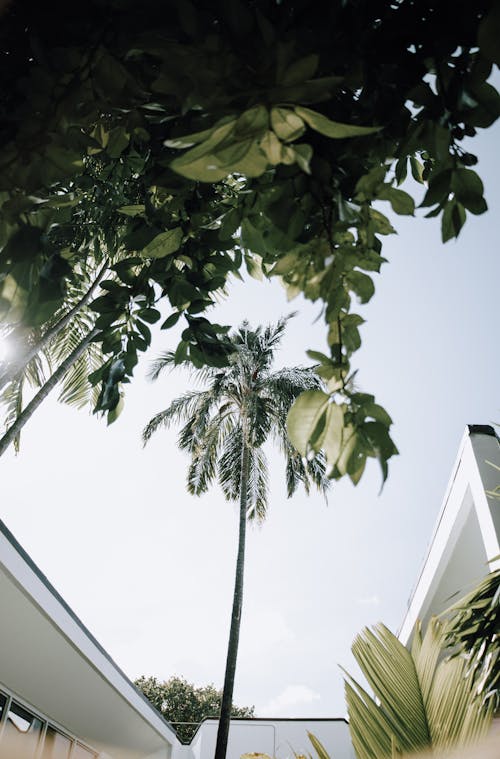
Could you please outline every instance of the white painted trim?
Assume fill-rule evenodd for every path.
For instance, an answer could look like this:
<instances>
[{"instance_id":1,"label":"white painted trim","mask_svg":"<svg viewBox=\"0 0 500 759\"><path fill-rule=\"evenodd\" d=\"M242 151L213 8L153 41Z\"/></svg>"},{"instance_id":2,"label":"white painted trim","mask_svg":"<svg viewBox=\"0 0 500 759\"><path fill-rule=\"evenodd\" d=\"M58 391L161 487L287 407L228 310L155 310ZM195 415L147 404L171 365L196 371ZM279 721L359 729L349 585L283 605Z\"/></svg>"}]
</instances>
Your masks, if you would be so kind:
<instances>
[{"instance_id":1,"label":"white painted trim","mask_svg":"<svg viewBox=\"0 0 500 759\"><path fill-rule=\"evenodd\" d=\"M500 553L499 536L493 521L492 510L495 506L500 508L500 504L494 503L486 496L487 482L494 477L494 469L486 470L488 460L500 466L500 446L495 436L472 431L466 428L445 494L443 502L426 557L408 604L408 608L399 632L399 638L406 645L410 640L416 620L425 617L432 601L433 595L443 575L471 509L475 509L481 534L489 564L485 566L485 574L500 564L500 561L491 561Z\"/></svg>"}]
</instances>

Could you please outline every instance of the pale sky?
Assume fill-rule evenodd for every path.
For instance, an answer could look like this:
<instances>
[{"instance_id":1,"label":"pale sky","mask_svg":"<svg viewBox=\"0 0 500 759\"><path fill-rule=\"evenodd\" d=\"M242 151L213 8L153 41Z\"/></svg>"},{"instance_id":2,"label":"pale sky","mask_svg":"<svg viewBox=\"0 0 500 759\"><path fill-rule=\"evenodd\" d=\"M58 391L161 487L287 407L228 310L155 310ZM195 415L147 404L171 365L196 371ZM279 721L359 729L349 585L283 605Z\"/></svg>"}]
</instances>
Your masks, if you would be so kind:
<instances>
[{"instance_id":1,"label":"pale sky","mask_svg":"<svg viewBox=\"0 0 500 759\"><path fill-rule=\"evenodd\" d=\"M255 707L258 716L343 716L345 712L340 664L352 670L350 643L362 626L382 620L396 632L428 545L465 424L500 422L498 383L500 360L497 307L500 284L497 221L500 212L498 128L487 131L468 148L478 153L490 211L479 218L470 215L458 241L442 245L436 220L395 218L399 235L384 239L384 254L389 260L377 280L374 301L364 308L363 347L354 361L361 389L374 393L394 419L393 435L401 455L391 462L389 479L381 495L379 466L373 461L356 489L347 482L334 483L326 506L323 498L300 493L288 502L284 494L282 461L270 451L271 489L269 516L264 526L249 531L243 618L234 702ZM143 378L149 360L161 350L175 346L178 333L159 333L149 357L139 366L133 384L127 387L125 411L113 427L87 413L60 406L51 397L24 429L20 456L10 451L0 460L1 494L0 516L76 613L131 679L143 674L166 678L175 673L199 684L222 684L232 597L238 511L215 489L201 499L185 494L186 458L176 449L176 431L158 432L146 449L141 448L140 433L146 421L187 387L188 375L176 371L151 385ZM232 285L229 297L212 315L215 321L236 325L246 317L254 324L271 322L298 308L276 360L279 365L307 364L306 349L326 350L325 324L314 322L320 307L298 301L287 303L279 284L248 281Z\"/></svg>"}]
</instances>

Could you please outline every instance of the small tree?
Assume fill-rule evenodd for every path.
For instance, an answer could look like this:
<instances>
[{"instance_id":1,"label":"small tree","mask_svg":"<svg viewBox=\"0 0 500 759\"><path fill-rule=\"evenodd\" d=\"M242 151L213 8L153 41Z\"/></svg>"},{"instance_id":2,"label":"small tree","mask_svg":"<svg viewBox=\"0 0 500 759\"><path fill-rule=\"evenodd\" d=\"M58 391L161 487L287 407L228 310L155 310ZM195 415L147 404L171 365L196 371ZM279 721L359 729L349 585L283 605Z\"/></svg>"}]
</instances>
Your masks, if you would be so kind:
<instances>
[{"instance_id":1,"label":"small tree","mask_svg":"<svg viewBox=\"0 0 500 759\"><path fill-rule=\"evenodd\" d=\"M134 683L143 693L153 705L174 727L180 740L184 743L190 743L200 722L207 717L219 717L222 695L222 691L216 689L213 684L197 687L183 678L174 676L165 681L161 682L155 677L140 676ZM231 716L242 717L254 717L254 707L240 707L232 705Z\"/></svg>"}]
</instances>

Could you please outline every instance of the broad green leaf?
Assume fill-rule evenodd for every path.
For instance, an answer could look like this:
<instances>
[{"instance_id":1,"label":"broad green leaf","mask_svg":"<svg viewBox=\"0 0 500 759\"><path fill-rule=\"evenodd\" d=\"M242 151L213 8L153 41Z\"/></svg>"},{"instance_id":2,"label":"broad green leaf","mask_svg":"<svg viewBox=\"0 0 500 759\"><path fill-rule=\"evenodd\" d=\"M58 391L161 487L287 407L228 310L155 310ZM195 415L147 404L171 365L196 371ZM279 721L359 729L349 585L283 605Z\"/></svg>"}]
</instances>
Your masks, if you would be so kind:
<instances>
[{"instance_id":1,"label":"broad green leaf","mask_svg":"<svg viewBox=\"0 0 500 759\"><path fill-rule=\"evenodd\" d=\"M157 309L151 308L147 308L145 309L141 309L138 313L138 317L142 320L152 324L156 323L161 317L160 313Z\"/></svg>"},{"instance_id":2,"label":"broad green leaf","mask_svg":"<svg viewBox=\"0 0 500 759\"><path fill-rule=\"evenodd\" d=\"M387 217L374 208L370 208L369 211L370 216L375 228L375 232L385 235L394 234L396 231L392 225Z\"/></svg>"},{"instance_id":3,"label":"broad green leaf","mask_svg":"<svg viewBox=\"0 0 500 759\"><path fill-rule=\"evenodd\" d=\"M392 419L384 408L377 404L373 403L369 403L364 406L364 411L367 417L371 417L376 421L380 422L388 427L390 427L392 423Z\"/></svg>"},{"instance_id":4,"label":"broad green leaf","mask_svg":"<svg viewBox=\"0 0 500 759\"><path fill-rule=\"evenodd\" d=\"M271 271L271 275L285 276L295 269L300 259L301 252L298 248L297 250L293 250L281 257L279 259Z\"/></svg>"},{"instance_id":5,"label":"broad green leaf","mask_svg":"<svg viewBox=\"0 0 500 759\"><path fill-rule=\"evenodd\" d=\"M351 458L355 452L357 441L357 429L351 424L345 426L342 432L342 438L341 451L335 464L336 467L341 476L347 473L352 467L350 466Z\"/></svg>"},{"instance_id":6,"label":"broad green leaf","mask_svg":"<svg viewBox=\"0 0 500 759\"><path fill-rule=\"evenodd\" d=\"M474 99L478 102L478 106L467 113L467 121L469 125L485 128L493 124L500 115L500 95L496 89L492 85L487 82L483 82L482 84L472 89L471 93Z\"/></svg>"},{"instance_id":7,"label":"broad green leaf","mask_svg":"<svg viewBox=\"0 0 500 759\"><path fill-rule=\"evenodd\" d=\"M380 189L377 195L379 199L388 200L391 204L392 208L394 212L400 215L414 215L415 206L414 199L409 194L402 190L394 188L389 185L383 185Z\"/></svg>"},{"instance_id":8,"label":"broad green leaf","mask_svg":"<svg viewBox=\"0 0 500 759\"><path fill-rule=\"evenodd\" d=\"M54 164L63 175L71 175L83 169L83 161L80 155L68 149L55 145L48 145L45 151L47 159Z\"/></svg>"},{"instance_id":9,"label":"broad green leaf","mask_svg":"<svg viewBox=\"0 0 500 759\"><path fill-rule=\"evenodd\" d=\"M286 70L280 83L285 86L289 86L297 84L313 78L318 66L319 60L319 56L316 54L311 54L300 59L291 64Z\"/></svg>"},{"instance_id":10,"label":"broad green leaf","mask_svg":"<svg viewBox=\"0 0 500 759\"><path fill-rule=\"evenodd\" d=\"M442 241L444 243L456 236L455 227L455 222L453 216L453 211L456 205L456 201L448 201L445 206L441 221L441 227Z\"/></svg>"},{"instance_id":11,"label":"broad green leaf","mask_svg":"<svg viewBox=\"0 0 500 759\"><path fill-rule=\"evenodd\" d=\"M428 188L423 200L420 205L422 207L427 207L439 203L448 198L450 191L452 173L450 169L446 169L431 175Z\"/></svg>"},{"instance_id":12,"label":"broad green leaf","mask_svg":"<svg viewBox=\"0 0 500 759\"><path fill-rule=\"evenodd\" d=\"M268 167L268 161L262 150L259 148L258 141L251 141L250 145L244 156L233 165L228 173L240 173L248 177L259 177L265 172Z\"/></svg>"},{"instance_id":13,"label":"broad green leaf","mask_svg":"<svg viewBox=\"0 0 500 759\"><path fill-rule=\"evenodd\" d=\"M204 140L178 158L174 159L171 165L172 168L180 173L180 168L194 163L200 158L213 153L217 147L221 145L234 131L236 120L234 119L226 123L215 127L210 133L207 139Z\"/></svg>"},{"instance_id":14,"label":"broad green leaf","mask_svg":"<svg viewBox=\"0 0 500 759\"><path fill-rule=\"evenodd\" d=\"M336 403L330 403L328 407L327 412L324 431L320 447L324 450L329 466L334 468L341 452L344 426L344 408Z\"/></svg>"},{"instance_id":15,"label":"broad green leaf","mask_svg":"<svg viewBox=\"0 0 500 759\"><path fill-rule=\"evenodd\" d=\"M124 399L121 393L117 405L112 409L108 411L107 418L107 424L109 425L115 422L122 412L124 407Z\"/></svg>"},{"instance_id":16,"label":"broad green leaf","mask_svg":"<svg viewBox=\"0 0 500 759\"><path fill-rule=\"evenodd\" d=\"M314 435L317 426L323 413L326 411L329 401L329 396L325 393L319 390L311 390L303 392L296 400L289 411L287 418L287 426L288 434L293 445L304 457L307 452L309 441Z\"/></svg>"},{"instance_id":17,"label":"broad green leaf","mask_svg":"<svg viewBox=\"0 0 500 759\"><path fill-rule=\"evenodd\" d=\"M292 141L299 138L305 131L304 121L295 113L291 109L278 107L271 108L271 122L272 128L279 139L285 141Z\"/></svg>"},{"instance_id":18,"label":"broad green leaf","mask_svg":"<svg viewBox=\"0 0 500 759\"><path fill-rule=\"evenodd\" d=\"M267 249L261 230L256 227L248 218L242 220L241 229L241 242L244 247L249 250L260 255L264 255L267 253Z\"/></svg>"},{"instance_id":19,"label":"broad green leaf","mask_svg":"<svg viewBox=\"0 0 500 759\"><path fill-rule=\"evenodd\" d=\"M414 179L418 182L422 184L424 180L423 179L423 167L422 165L415 156L410 156L410 160L411 172Z\"/></svg>"},{"instance_id":20,"label":"broad green leaf","mask_svg":"<svg viewBox=\"0 0 500 759\"><path fill-rule=\"evenodd\" d=\"M129 144L130 139L130 135L125 131L124 127L119 126L111 130L109 134L106 150L109 155L113 158L118 158Z\"/></svg>"},{"instance_id":21,"label":"broad green leaf","mask_svg":"<svg viewBox=\"0 0 500 759\"><path fill-rule=\"evenodd\" d=\"M458 201L454 206L452 213L452 220L455 231L455 235L457 238L466 220L466 212L464 206Z\"/></svg>"},{"instance_id":22,"label":"broad green leaf","mask_svg":"<svg viewBox=\"0 0 500 759\"><path fill-rule=\"evenodd\" d=\"M177 227L161 233L154 238L139 252L142 257L151 258L161 258L176 252L181 245L183 237L183 232L181 227Z\"/></svg>"},{"instance_id":23,"label":"broad green leaf","mask_svg":"<svg viewBox=\"0 0 500 759\"><path fill-rule=\"evenodd\" d=\"M383 183L388 170L386 166L377 166L359 179L356 185L355 191L368 199L370 199L375 196L381 184Z\"/></svg>"},{"instance_id":24,"label":"broad green leaf","mask_svg":"<svg viewBox=\"0 0 500 759\"><path fill-rule=\"evenodd\" d=\"M134 217L139 216L143 216L145 211L145 204L136 204L134 205L128 205L118 208L118 212L128 216Z\"/></svg>"},{"instance_id":25,"label":"broad green leaf","mask_svg":"<svg viewBox=\"0 0 500 759\"><path fill-rule=\"evenodd\" d=\"M228 173L236 166L242 162L254 143L253 138L237 139L229 141L208 156L218 165L217 166Z\"/></svg>"},{"instance_id":26,"label":"broad green leaf","mask_svg":"<svg viewBox=\"0 0 500 759\"><path fill-rule=\"evenodd\" d=\"M456 169L452 174L450 186L458 201L470 211L477 214L483 213L487 208L486 204L483 197L484 187L482 182L477 173L469 169Z\"/></svg>"},{"instance_id":27,"label":"broad green leaf","mask_svg":"<svg viewBox=\"0 0 500 759\"><path fill-rule=\"evenodd\" d=\"M165 140L163 144L168 147L179 149L184 149L203 142L209 138L213 133L217 127L211 127L211 128L187 135ZM234 123L234 117L229 120Z\"/></svg>"},{"instance_id":28,"label":"broad green leaf","mask_svg":"<svg viewBox=\"0 0 500 759\"><path fill-rule=\"evenodd\" d=\"M283 85L279 85L269 91L269 97L273 102L288 103L301 103L305 105L323 102L329 99L334 95L345 80L344 77L331 76L318 78L287 86Z\"/></svg>"},{"instance_id":29,"label":"broad green leaf","mask_svg":"<svg viewBox=\"0 0 500 759\"><path fill-rule=\"evenodd\" d=\"M183 340L181 340L178 345L174 355L174 365L178 365L183 363L186 359L188 354L188 344Z\"/></svg>"},{"instance_id":30,"label":"broad green leaf","mask_svg":"<svg viewBox=\"0 0 500 759\"><path fill-rule=\"evenodd\" d=\"M366 127L336 122L331 120L320 113L304 107L298 106L294 109L297 115L313 129L328 137L335 139L341 139L368 135L380 131L383 127Z\"/></svg>"},{"instance_id":31,"label":"broad green leaf","mask_svg":"<svg viewBox=\"0 0 500 759\"><path fill-rule=\"evenodd\" d=\"M366 465L367 460L367 456L363 453L356 458L356 466L350 471L348 473L352 483L356 486L359 482L364 472Z\"/></svg>"},{"instance_id":32,"label":"broad green leaf","mask_svg":"<svg viewBox=\"0 0 500 759\"><path fill-rule=\"evenodd\" d=\"M302 142L301 144L296 144L293 149L294 151L295 161L300 168L306 173L309 174L311 173L310 164L311 159L313 155L313 150L311 146Z\"/></svg>"},{"instance_id":33,"label":"broad green leaf","mask_svg":"<svg viewBox=\"0 0 500 759\"><path fill-rule=\"evenodd\" d=\"M403 156L403 157L399 159L396 163L395 172L395 177L398 185L401 185L404 180L406 179L407 175L407 166L408 160L407 156Z\"/></svg>"},{"instance_id":34,"label":"broad green leaf","mask_svg":"<svg viewBox=\"0 0 500 759\"><path fill-rule=\"evenodd\" d=\"M319 363L328 363L332 360L323 353L318 351L313 350L309 350L305 353L307 353L308 357L315 361Z\"/></svg>"},{"instance_id":35,"label":"broad green leaf","mask_svg":"<svg viewBox=\"0 0 500 759\"><path fill-rule=\"evenodd\" d=\"M268 160L263 151L259 148L258 139L234 140L229 139L222 141L209 152L204 152L204 144L197 146L180 158L173 161L170 167L177 172L186 177L197 181L210 182L218 181L233 173L238 173L251 177L257 177L264 173L268 167ZM199 154L193 161L195 150Z\"/></svg>"},{"instance_id":36,"label":"broad green leaf","mask_svg":"<svg viewBox=\"0 0 500 759\"><path fill-rule=\"evenodd\" d=\"M361 303L367 303L373 295L375 291L373 280L366 274L357 270L353 270L346 275L345 279L348 284L350 289L356 293L360 299Z\"/></svg>"},{"instance_id":37,"label":"broad green leaf","mask_svg":"<svg viewBox=\"0 0 500 759\"><path fill-rule=\"evenodd\" d=\"M171 314L162 324L160 328L163 329L168 329L172 327L178 322L180 317L183 313L178 311Z\"/></svg>"},{"instance_id":38,"label":"broad green leaf","mask_svg":"<svg viewBox=\"0 0 500 759\"><path fill-rule=\"evenodd\" d=\"M257 105L241 113L235 124L235 134L240 138L257 136L269 128L269 113L267 108L262 105Z\"/></svg>"},{"instance_id":39,"label":"broad green leaf","mask_svg":"<svg viewBox=\"0 0 500 759\"><path fill-rule=\"evenodd\" d=\"M262 281L264 277L262 266L262 260L261 256L256 254L252 255L247 253L244 257L244 259L248 274L253 278L259 281Z\"/></svg>"},{"instance_id":40,"label":"broad green leaf","mask_svg":"<svg viewBox=\"0 0 500 759\"><path fill-rule=\"evenodd\" d=\"M275 165L279 164L281 160L282 148L282 144L276 136L275 131L268 130L260 141L259 146L265 154L270 164Z\"/></svg>"},{"instance_id":41,"label":"broad green leaf","mask_svg":"<svg viewBox=\"0 0 500 759\"><path fill-rule=\"evenodd\" d=\"M490 9L479 25L478 36L477 40L482 54L489 60L500 66L500 3L495 2Z\"/></svg>"}]
</instances>

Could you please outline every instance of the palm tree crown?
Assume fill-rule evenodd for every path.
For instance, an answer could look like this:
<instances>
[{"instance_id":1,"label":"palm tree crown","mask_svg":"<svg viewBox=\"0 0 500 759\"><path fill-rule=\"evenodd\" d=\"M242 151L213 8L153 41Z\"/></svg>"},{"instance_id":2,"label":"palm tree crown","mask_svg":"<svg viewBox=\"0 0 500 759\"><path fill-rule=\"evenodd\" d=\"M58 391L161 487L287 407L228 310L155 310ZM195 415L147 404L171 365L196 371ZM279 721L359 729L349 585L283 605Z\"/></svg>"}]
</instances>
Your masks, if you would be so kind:
<instances>
[{"instance_id":1,"label":"palm tree crown","mask_svg":"<svg viewBox=\"0 0 500 759\"><path fill-rule=\"evenodd\" d=\"M308 462L292 447L287 436L286 416L293 402L302 391L320 388L320 380L311 368L297 367L271 371L275 352L282 338L288 318L283 318L275 325L251 329L246 321L229 337L234 349L228 366L221 369L206 367L195 371L196 377L207 385L205 389L188 391L151 419L143 433L144 444L162 426L168 427L172 423L182 423L178 441L179 447L191 456L187 482L189 492L196 495L204 493L217 479L228 501L240 498L242 453L244 445L248 448L248 474L247 517L262 520L266 513L268 489L267 464L262 445L271 437L278 445L285 457L287 493L290 498L302 481L308 493L312 482L322 491L330 484L325 475L325 463L321 455ZM174 364L173 354L167 351L153 363L149 377L156 379L163 369Z\"/></svg>"}]
</instances>

